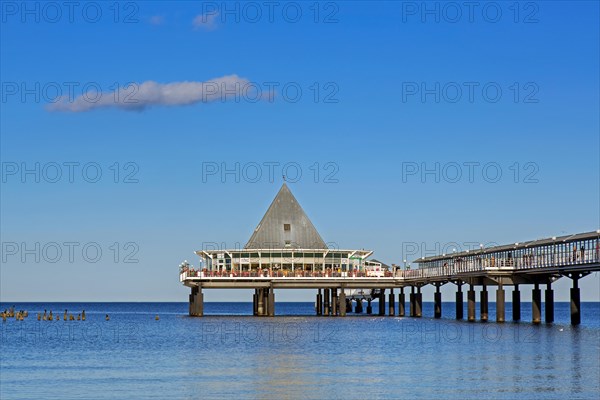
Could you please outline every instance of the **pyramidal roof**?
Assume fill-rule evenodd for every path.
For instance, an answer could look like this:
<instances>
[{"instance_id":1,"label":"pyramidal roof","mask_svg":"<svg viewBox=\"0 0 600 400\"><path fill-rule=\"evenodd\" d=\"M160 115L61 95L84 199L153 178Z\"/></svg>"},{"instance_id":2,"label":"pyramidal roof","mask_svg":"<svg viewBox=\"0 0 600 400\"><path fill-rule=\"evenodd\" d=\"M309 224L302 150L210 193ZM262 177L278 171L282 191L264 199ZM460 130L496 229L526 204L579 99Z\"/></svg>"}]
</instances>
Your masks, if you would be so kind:
<instances>
[{"instance_id":1,"label":"pyramidal roof","mask_svg":"<svg viewBox=\"0 0 600 400\"><path fill-rule=\"evenodd\" d=\"M327 247L325 243L310 220L289 189L285 181L246 245L244 249L277 249L292 248L315 249L326 249Z\"/></svg>"}]
</instances>

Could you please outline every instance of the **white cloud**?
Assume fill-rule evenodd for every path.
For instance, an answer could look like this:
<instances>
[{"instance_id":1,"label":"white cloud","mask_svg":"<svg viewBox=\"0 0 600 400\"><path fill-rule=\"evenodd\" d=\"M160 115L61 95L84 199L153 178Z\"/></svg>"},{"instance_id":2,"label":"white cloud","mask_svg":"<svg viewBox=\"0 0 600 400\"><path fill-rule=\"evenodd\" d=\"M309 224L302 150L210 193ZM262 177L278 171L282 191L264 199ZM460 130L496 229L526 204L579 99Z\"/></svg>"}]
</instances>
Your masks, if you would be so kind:
<instances>
[{"instance_id":1,"label":"white cloud","mask_svg":"<svg viewBox=\"0 0 600 400\"><path fill-rule=\"evenodd\" d=\"M207 13L198 15L193 19L192 24L195 29L213 30L217 28L217 19L219 15L219 12L213 12L211 13Z\"/></svg>"},{"instance_id":2,"label":"white cloud","mask_svg":"<svg viewBox=\"0 0 600 400\"><path fill-rule=\"evenodd\" d=\"M131 111L141 111L152 106L178 106L209 102L233 100L245 96L249 88L249 81L236 75L229 75L203 82L185 81L162 84L154 81L147 81L140 84L131 84L112 92L92 93L85 93L73 99L63 96L56 101L47 105L47 110L62 112L84 112L102 108L113 108Z\"/></svg>"}]
</instances>

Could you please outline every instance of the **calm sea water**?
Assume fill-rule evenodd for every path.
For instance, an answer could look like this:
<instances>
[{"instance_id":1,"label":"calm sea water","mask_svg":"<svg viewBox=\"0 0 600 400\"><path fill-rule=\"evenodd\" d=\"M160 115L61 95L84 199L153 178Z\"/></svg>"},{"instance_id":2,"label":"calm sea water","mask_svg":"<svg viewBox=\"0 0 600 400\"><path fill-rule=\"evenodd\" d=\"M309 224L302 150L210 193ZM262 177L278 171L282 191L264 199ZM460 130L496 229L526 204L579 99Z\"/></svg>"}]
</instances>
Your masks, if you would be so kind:
<instances>
[{"instance_id":1,"label":"calm sea water","mask_svg":"<svg viewBox=\"0 0 600 400\"><path fill-rule=\"evenodd\" d=\"M252 303L205 303L205 318L187 317L187 303L29 303L14 305L30 312L25 322L10 320L1 325L0 398L5 399L220 398L319 398L372 399L377 398L516 399L600 398L600 303L582 303L582 326L569 326L569 303L556 303L555 324L534 326L528 322L499 324L458 322L453 320L454 303L444 303L445 319L433 320L433 303L424 303L424 318L419 319L370 316L350 314L347 318L315 317L312 303L277 303L275 312L286 316L259 318L251 316ZM87 321L37 321L35 314L45 309L62 314L65 308L74 313L86 309ZM531 321L531 304L522 303L522 321ZM490 302L490 322L494 319L494 304ZM4 303L0 309L12 306Z\"/></svg>"}]
</instances>

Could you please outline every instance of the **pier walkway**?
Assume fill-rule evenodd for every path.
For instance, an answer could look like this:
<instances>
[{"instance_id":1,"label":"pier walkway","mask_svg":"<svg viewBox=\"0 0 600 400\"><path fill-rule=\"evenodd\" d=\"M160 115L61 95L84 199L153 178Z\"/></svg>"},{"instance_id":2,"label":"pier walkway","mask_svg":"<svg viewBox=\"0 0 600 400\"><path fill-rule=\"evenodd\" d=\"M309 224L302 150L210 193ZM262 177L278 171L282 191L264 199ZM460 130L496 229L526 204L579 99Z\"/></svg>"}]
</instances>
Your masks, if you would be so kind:
<instances>
[{"instance_id":1,"label":"pier walkway","mask_svg":"<svg viewBox=\"0 0 600 400\"><path fill-rule=\"evenodd\" d=\"M315 306L317 315L335 315L344 316L353 309L352 299L346 297L351 289L371 289L379 303L379 315L386 315L386 289L388 293L388 315L406 316L405 289L410 288L408 316L422 317L422 297L421 288L426 285L435 285L434 302L434 317L440 318L442 314L442 299L440 287L448 283L456 284L456 319L463 319L463 285L468 285L467 296L467 321L475 321L476 287L480 287L480 321L488 321L488 286L496 286L496 322L505 322L505 286L512 286L512 320L520 320L520 288L525 285L532 285L532 323L540 323L542 306L540 285L545 285L545 321L551 323L554 319L554 292L551 284L564 276L573 280L570 292L572 325L581 322L579 280L593 272L600 271L600 231L589 232L505 245L421 258L415 261L418 269L402 269L388 270L374 276L363 270L353 269L349 266L333 269L324 267L315 270L315 265L308 271L303 269L287 270L259 269L244 271L237 271L221 269L196 271L184 264L180 270L180 282L191 288L190 301L190 316L203 316L203 289L217 288L240 289L254 289L254 314L260 316L275 316L275 289L318 289ZM356 302L354 312L363 312L362 299L352 298ZM396 310L395 289L399 290L398 299L398 314ZM371 311L372 296L368 298L367 313Z\"/></svg>"}]
</instances>

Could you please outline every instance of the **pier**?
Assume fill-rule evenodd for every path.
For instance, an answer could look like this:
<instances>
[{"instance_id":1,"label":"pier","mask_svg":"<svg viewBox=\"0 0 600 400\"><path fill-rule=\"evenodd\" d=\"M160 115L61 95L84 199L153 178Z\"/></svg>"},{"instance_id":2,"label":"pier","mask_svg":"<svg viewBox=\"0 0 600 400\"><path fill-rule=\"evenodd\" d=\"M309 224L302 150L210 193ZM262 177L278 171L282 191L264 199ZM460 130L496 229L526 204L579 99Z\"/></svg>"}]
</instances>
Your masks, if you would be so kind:
<instances>
[{"instance_id":1,"label":"pier","mask_svg":"<svg viewBox=\"0 0 600 400\"><path fill-rule=\"evenodd\" d=\"M581 321L580 292L579 281L593 272L600 271L600 230L492 247L421 258L413 262L418 265L418 269L404 269L395 266L389 267L379 261L368 258L374 253L369 250L351 250L329 249L288 188L285 182L244 249L220 250L201 250L194 252L200 257L201 267L193 268L186 261L180 267L180 281L191 289L189 300L189 316L203 316L203 289L253 289L253 315L258 316L274 316L276 312L276 290L289 289L315 289L315 315L345 317L349 312L362 313L364 301L367 315L373 312L372 301L378 301L378 316L406 316L406 291L409 295L408 317L422 318L422 288L427 285L434 285L434 318L441 318L443 313L441 286L448 284L456 285L455 319L463 320L464 288L467 293L467 320L473 322L478 320L476 313L476 288L480 288L480 322L488 321L488 287L496 287L496 322L505 322L506 288L512 288L512 321L521 320L521 291L528 287L532 290L532 324L542 323L542 288L544 292L544 323L554 322L554 291L551 285L560 278L570 279L571 324L578 325ZM396 292L399 306L396 311Z\"/></svg>"}]
</instances>

